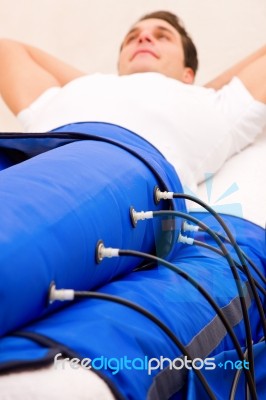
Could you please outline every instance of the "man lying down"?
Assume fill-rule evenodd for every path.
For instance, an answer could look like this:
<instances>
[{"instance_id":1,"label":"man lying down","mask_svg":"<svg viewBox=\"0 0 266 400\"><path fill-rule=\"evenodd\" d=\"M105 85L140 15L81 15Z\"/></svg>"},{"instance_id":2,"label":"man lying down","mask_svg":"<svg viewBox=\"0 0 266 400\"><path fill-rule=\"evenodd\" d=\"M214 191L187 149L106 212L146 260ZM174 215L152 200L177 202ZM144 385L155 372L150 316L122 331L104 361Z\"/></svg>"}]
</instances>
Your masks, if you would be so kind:
<instances>
[{"instance_id":1,"label":"man lying down","mask_svg":"<svg viewBox=\"0 0 266 400\"><path fill-rule=\"evenodd\" d=\"M128 129L145 139L159 150L174 167L183 185L193 191L205 178L205 173L216 173L229 158L251 144L263 131L266 124L266 47L248 57L204 87L193 85L198 64L196 48L187 32L177 17L169 12L156 12L145 16L132 26L122 42L119 56L118 75L86 74L56 59L43 51L25 44L6 39L0 40L0 89L2 97L21 122L27 132L47 132L65 126L96 121ZM21 391L26 384L28 394L32 393L32 398L37 399L42 383L50 381L52 386L44 384L42 398L51 399L59 393L66 398L95 398L111 399L118 395L115 391L111 392L101 376L81 370L78 375L67 363L64 371L52 367L39 371L19 373L16 377L17 386L13 385L14 376L10 374L0 379L1 393L8 393L10 400L21 398ZM33 385L28 386L29 376L34 376ZM261 171L266 164L261 153ZM263 200L261 215L265 216L265 205ZM248 169L243 168L240 174L249 174ZM260 226L264 227L265 221L262 217ZM128 398L134 398L133 394L127 393ZM262 187L256 186L261 194ZM246 196L242 201L250 201ZM237 181L238 177L234 175L233 180ZM247 220L254 221L246 215ZM125 394L119 386L119 391Z\"/></svg>"}]
</instances>

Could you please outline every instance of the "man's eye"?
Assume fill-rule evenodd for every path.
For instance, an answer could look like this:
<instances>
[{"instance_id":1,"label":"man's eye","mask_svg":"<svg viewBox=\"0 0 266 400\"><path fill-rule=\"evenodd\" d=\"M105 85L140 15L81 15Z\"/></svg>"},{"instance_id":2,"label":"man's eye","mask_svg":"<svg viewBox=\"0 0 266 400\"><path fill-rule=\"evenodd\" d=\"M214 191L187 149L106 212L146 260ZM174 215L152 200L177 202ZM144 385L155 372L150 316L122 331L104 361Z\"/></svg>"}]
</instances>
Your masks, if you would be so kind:
<instances>
[{"instance_id":1,"label":"man's eye","mask_svg":"<svg viewBox=\"0 0 266 400\"><path fill-rule=\"evenodd\" d=\"M131 42L136 39L136 36L138 35L133 35L129 36L126 40L126 42L127 44Z\"/></svg>"},{"instance_id":2,"label":"man's eye","mask_svg":"<svg viewBox=\"0 0 266 400\"><path fill-rule=\"evenodd\" d=\"M163 33L161 33L157 35L157 38L160 40L170 40L169 36Z\"/></svg>"}]
</instances>

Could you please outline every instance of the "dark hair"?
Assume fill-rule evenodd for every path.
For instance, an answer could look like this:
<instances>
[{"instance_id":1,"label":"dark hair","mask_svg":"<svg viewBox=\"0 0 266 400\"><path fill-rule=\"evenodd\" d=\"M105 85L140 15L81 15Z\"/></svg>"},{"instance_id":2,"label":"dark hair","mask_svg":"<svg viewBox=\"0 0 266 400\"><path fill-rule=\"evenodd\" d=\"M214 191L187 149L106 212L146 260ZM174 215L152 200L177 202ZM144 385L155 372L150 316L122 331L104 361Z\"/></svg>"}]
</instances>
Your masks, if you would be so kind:
<instances>
[{"instance_id":1,"label":"dark hair","mask_svg":"<svg viewBox=\"0 0 266 400\"><path fill-rule=\"evenodd\" d=\"M189 67L196 73L198 67L198 63L197 50L192 40L186 30L182 22L178 17L178 16L170 12L166 11L157 11L145 15L138 20L142 21L147 19L154 18L163 20L167 22L175 28L181 36L182 44L184 52L184 59L185 67Z\"/></svg>"}]
</instances>

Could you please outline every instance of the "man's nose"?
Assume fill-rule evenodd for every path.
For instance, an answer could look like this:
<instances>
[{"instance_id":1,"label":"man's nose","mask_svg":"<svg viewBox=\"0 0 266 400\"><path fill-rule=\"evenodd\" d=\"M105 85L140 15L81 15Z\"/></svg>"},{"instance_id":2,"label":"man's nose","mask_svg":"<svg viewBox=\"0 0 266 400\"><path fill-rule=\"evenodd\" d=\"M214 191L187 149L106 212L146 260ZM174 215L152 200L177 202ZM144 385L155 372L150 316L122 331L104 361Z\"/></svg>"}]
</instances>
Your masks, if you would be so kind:
<instances>
[{"instance_id":1,"label":"man's nose","mask_svg":"<svg viewBox=\"0 0 266 400\"><path fill-rule=\"evenodd\" d=\"M149 31L145 30L146 31L142 31L139 35L138 40L139 43L148 42L150 43L153 42L153 37L151 33Z\"/></svg>"}]
</instances>

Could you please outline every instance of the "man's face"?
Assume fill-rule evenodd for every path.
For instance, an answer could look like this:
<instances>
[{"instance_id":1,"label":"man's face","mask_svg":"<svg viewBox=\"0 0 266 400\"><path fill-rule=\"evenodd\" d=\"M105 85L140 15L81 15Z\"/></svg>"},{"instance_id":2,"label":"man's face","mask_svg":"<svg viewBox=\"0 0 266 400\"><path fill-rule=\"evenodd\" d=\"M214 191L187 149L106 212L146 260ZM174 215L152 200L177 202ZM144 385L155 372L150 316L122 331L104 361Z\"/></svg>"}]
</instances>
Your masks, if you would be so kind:
<instances>
[{"instance_id":1,"label":"man's face","mask_svg":"<svg viewBox=\"0 0 266 400\"><path fill-rule=\"evenodd\" d=\"M126 75L145 72L157 72L186 83L193 83L194 77L193 71L189 68L184 66L184 53L180 34L176 31L174 27L164 20L151 18L136 23L126 36L123 42L118 63L118 69L119 75Z\"/></svg>"}]
</instances>

